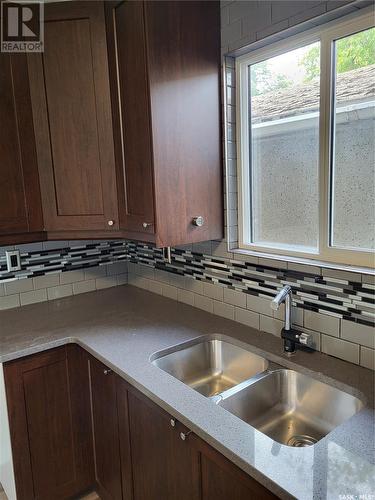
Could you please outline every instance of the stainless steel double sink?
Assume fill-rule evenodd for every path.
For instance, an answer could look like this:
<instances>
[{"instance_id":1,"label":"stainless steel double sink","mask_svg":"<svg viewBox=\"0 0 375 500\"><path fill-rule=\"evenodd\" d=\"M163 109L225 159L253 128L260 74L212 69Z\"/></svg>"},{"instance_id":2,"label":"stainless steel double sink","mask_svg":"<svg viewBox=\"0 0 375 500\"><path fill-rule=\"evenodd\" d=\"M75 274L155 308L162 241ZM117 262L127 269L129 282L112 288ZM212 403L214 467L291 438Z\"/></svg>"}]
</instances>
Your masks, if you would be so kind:
<instances>
[{"instance_id":1,"label":"stainless steel double sink","mask_svg":"<svg viewBox=\"0 0 375 500\"><path fill-rule=\"evenodd\" d=\"M271 367L266 359L226 340L205 337L154 355L152 363L208 398L220 406L281 444L297 447L313 445L334 429L359 411L363 406L361 400L343 391L296 371L276 366Z\"/></svg>"}]
</instances>

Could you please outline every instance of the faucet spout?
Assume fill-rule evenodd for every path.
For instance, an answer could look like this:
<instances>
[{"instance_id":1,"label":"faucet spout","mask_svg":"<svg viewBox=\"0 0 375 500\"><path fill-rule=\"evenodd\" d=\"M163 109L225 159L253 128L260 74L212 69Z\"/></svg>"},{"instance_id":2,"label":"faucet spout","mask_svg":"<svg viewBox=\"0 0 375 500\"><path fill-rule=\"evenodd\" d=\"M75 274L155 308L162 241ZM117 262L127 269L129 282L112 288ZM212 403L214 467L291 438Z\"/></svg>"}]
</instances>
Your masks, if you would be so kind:
<instances>
[{"instance_id":1,"label":"faucet spout","mask_svg":"<svg viewBox=\"0 0 375 500\"><path fill-rule=\"evenodd\" d=\"M292 290L290 286L286 284L280 291L272 301L270 305L273 310L278 310L281 304L285 302L285 325L281 332L281 336L284 342L284 352L290 354L294 353L296 349L296 345L305 347L311 350L310 345L312 344L312 340L309 334L292 329L291 324L291 302Z\"/></svg>"},{"instance_id":2,"label":"faucet spout","mask_svg":"<svg viewBox=\"0 0 375 500\"><path fill-rule=\"evenodd\" d=\"M278 310L281 303L285 302L285 327L284 327L287 331L291 329L291 298L292 290L290 286L286 284L282 289L271 302L271 308L274 310Z\"/></svg>"}]
</instances>

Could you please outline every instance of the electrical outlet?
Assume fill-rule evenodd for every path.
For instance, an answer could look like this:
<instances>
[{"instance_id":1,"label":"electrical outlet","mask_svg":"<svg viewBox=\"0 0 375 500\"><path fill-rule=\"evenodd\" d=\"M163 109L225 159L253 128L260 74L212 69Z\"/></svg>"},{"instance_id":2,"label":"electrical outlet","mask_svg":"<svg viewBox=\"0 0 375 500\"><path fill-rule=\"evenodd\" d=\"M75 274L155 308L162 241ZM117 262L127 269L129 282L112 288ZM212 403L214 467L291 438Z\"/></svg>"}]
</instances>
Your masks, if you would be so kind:
<instances>
[{"instance_id":1,"label":"electrical outlet","mask_svg":"<svg viewBox=\"0 0 375 500\"><path fill-rule=\"evenodd\" d=\"M7 269L8 272L18 271L21 270L20 250L14 250L12 251L6 251L6 255Z\"/></svg>"}]
</instances>

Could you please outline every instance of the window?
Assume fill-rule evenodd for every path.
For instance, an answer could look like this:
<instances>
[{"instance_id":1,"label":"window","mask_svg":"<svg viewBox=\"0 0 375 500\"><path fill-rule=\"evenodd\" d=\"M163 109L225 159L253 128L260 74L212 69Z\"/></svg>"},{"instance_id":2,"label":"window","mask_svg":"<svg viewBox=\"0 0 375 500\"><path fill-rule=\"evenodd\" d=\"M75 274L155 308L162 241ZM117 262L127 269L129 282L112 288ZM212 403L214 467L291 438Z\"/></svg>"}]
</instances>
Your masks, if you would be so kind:
<instances>
[{"instance_id":1,"label":"window","mask_svg":"<svg viewBox=\"0 0 375 500\"><path fill-rule=\"evenodd\" d=\"M375 243L375 212L374 189L375 171L374 150L375 96L375 28L370 24L368 15L340 22L330 23L323 29L312 31L237 58L236 65L238 102L237 109L238 178L239 182L239 245L242 249L363 266L372 266Z\"/></svg>"}]
</instances>

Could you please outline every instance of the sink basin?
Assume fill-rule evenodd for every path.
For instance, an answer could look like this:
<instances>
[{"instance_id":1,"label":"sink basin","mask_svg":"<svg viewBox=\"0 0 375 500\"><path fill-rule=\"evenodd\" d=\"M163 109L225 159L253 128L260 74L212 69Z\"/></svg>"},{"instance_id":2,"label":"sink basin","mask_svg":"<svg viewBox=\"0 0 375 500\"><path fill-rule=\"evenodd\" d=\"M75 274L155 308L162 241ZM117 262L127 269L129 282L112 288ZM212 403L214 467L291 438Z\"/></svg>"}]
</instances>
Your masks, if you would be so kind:
<instances>
[{"instance_id":1,"label":"sink basin","mask_svg":"<svg viewBox=\"0 0 375 500\"><path fill-rule=\"evenodd\" d=\"M310 445L314 444L339 425L359 411L363 405L359 399L338 389L292 370L280 369L262 376L246 387L222 400L218 404L241 419L278 442L284 444L297 447Z\"/></svg>"},{"instance_id":2,"label":"sink basin","mask_svg":"<svg viewBox=\"0 0 375 500\"><path fill-rule=\"evenodd\" d=\"M177 350L153 360L152 363L205 396L209 397L217 395L267 369L268 365L267 360L240 347L223 340L205 338L189 346L180 346Z\"/></svg>"}]
</instances>

